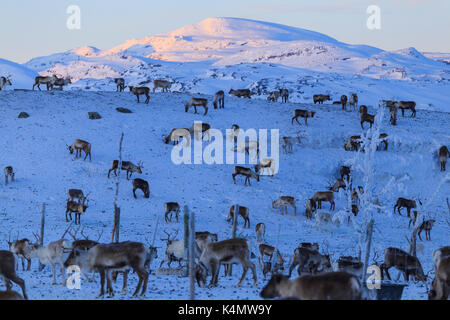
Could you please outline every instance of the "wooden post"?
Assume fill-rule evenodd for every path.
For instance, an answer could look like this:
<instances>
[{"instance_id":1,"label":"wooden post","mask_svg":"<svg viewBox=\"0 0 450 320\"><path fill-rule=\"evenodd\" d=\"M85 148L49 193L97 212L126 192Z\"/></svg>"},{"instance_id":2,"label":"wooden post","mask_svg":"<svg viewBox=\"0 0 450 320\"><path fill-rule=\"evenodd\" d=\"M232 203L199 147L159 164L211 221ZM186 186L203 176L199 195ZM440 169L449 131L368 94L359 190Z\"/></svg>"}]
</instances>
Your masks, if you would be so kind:
<instances>
[{"instance_id":1,"label":"wooden post","mask_svg":"<svg viewBox=\"0 0 450 320\"><path fill-rule=\"evenodd\" d=\"M363 271L363 276L362 281L365 287L365 285L366 278L368 263L370 253L372 238L373 229L374 223L374 219L371 219L368 224L366 230L366 246Z\"/></svg>"},{"instance_id":2,"label":"wooden post","mask_svg":"<svg viewBox=\"0 0 450 320\"><path fill-rule=\"evenodd\" d=\"M190 253L189 250L189 210L187 206L185 205L183 209L184 215L184 257L188 263L189 260Z\"/></svg>"},{"instance_id":3,"label":"wooden post","mask_svg":"<svg viewBox=\"0 0 450 320\"><path fill-rule=\"evenodd\" d=\"M190 290L190 300L195 300L194 277L194 272L195 272L194 268L195 264L194 259L195 258L194 249L196 239L195 238L195 224L194 226L195 215L192 211L190 217L190 218L189 243L189 268Z\"/></svg>"},{"instance_id":4,"label":"wooden post","mask_svg":"<svg viewBox=\"0 0 450 320\"><path fill-rule=\"evenodd\" d=\"M239 205L235 204L234 207L233 221L232 238L236 238L237 224L237 219L239 211Z\"/></svg>"},{"instance_id":5,"label":"wooden post","mask_svg":"<svg viewBox=\"0 0 450 320\"><path fill-rule=\"evenodd\" d=\"M119 234L119 230L120 212L120 208L117 207L117 200L119 192L119 181L122 164L122 146L124 135L122 131L119 147L118 174L116 178L116 189L114 199L114 211L113 228L111 238L111 243L120 241L119 240L118 238Z\"/></svg>"},{"instance_id":6,"label":"wooden post","mask_svg":"<svg viewBox=\"0 0 450 320\"><path fill-rule=\"evenodd\" d=\"M46 204L44 203L42 204L41 219L40 237L40 245L43 246L44 244L44 237L45 219L45 210ZM39 271L43 271L42 270L44 267L44 265L40 263L39 264Z\"/></svg>"}]
</instances>

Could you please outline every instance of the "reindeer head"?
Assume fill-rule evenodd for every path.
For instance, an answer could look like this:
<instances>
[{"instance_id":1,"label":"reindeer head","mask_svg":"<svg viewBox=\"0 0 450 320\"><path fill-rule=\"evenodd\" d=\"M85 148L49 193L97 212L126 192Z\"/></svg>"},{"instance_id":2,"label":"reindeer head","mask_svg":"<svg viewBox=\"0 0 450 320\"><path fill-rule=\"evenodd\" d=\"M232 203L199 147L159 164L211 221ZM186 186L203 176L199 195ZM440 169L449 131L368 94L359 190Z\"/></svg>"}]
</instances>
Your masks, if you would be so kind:
<instances>
[{"instance_id":1,"label":"reindeer head","mask_svg":"<svg viewBox=\"0 0 450 320\"><path fill-rule=\"evenodd\" d=\"M73 154L74 149L73 145L70 145L70 146L66 144L66 146L68 149L71 155L72 154Z\"/></svg>"},{"instance_id":2,"label":"reindeer head","mask_svg":"<svg viewBox=\"0 0 450 320\"><path fill-rule=\"evenodd\" d=\"M143 166L143 162L141 161L139 162L138 163L137 168L137 172L140 174L142 174L142 170L140 170L144 168Z\"/></svg>"},{"instance_id":3,"label":"reindeer head","mask_svg":"<svg viewBox=\"0 0 450 320\"><path fill-rule=\"evenodd\" d=\"M169 245L175 240L175 239L179 231L180 230L175 230L175 235L173 236L165 230L162 231L167 235L167 238L163 238L159 239L162 241L166 241L168 246Z\"/></svg>"},{"instance_id":4,"label":"reindeer head","mask_svg":"<svg viewBox=\"0 0 450 320\"><path fill-rule=\"evenodd\" d=\"M205 266L203 262L201 262L196 266L195 273L195 278L199 287L204 287L206 284L206 280L208 272L208 268Z\"/></svg>"},{"instance_id":5,"label":"reindeer head","mask_svg":"<svg viewBox=\"0 0 450 320\"><path fill-rule=\"evenodd\" d=\"M280 296L279 287L282 283L289 281L289 280L288 276L280 274L274 274L267 284L262 290L260 294L261 297L265 299L270 299L275 298Z\"/></svg>"}]
</instances>

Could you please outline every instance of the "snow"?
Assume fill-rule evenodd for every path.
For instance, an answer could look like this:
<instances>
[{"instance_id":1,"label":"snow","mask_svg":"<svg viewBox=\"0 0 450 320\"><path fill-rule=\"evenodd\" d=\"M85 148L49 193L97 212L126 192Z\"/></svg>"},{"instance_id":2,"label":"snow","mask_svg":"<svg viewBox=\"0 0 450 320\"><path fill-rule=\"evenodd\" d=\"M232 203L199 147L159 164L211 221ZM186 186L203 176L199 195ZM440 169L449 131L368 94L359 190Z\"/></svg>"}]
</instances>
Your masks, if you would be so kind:
<instances>
[{"instance_id":1,"label":"snow","mask_svg":"<svg viewBox=\"0 0 450 320\"><path fill-rule=\"evenodd\" d=\"M40 74L19 64L0 58L0 76L11 76L11 81L12 85L5 88L5 90L10 90L15 88L19 88L24 86L28 86L34 84L34 78Z\"/></svg>"},{"instance_id":2,"label":"snow","mask_svg":"<svg viewBox=\"0 0 450 320\"><path fill-rule=\"evenodd\" d=\"M90 193L89 210L80 218L86 232L94 239L100 230L104 231L101 241L109 242L112 223L114 179L107 179L107 172L117 155L120 135L124 131L123 159L144 162L143 174L138 176L150 182L150 199L145 199L138 190L138 200L133 199L131 182L121 175L118 203L121 208L121 239L139 241L150 244L157 219L160 223L155 245L161 247L150 268L155 271L162 259L165 246L162 229L183 231L182 221L164 224L164 202L175 201L188 206L196 215L196 230L218 233L219 240L231 237L231 225L225 221L230 206L236 203L250 208L251 229L243 229L243 222L239 219L238 233L250 239L253 253L257 253L254 225L265 222L267 243L275 245L277 228L280 224L279 248L287 263L299 242L319 242L322 248L326 244L335 261L340 255L356 255L358 236L350 224L318 227L304 217L304 202L316 192L325 190L330 180L336 179L338 166L350 162L355 153L343 150L344 141L350 136L361 133L358 113L341 111L339 106L290 103L283 104L254 99L238 99L227 95L223 111L211 109L207 116L184 113L184 103L193 95L181 93L152 93L149 105L137 104L134 96L129 93L74 91L52 92L24 92L2 91L0 95L0 106L4 120L0 125L0 130L9 136L1 142L0 164L12 165L16 173L16 182L2 187L0 209L0 243L6 243L10 231L32 239L32 232L39 229L41 204L46 203L46 243L59 239L67 226L64 216L67 188L80 188ZM449 216L445 203L450 190L448 180L436 191L446 175L440 171L434 154L440 145L450 143L448 131L449 112L417 111L417 118L409 118L408 110L396 127L389 126L387 112L380 131L389 133L389 151L375 153L375 179L373 192L384 209L375 215L375 229L373 246L380 257L385 247L394 246L406 249L405 237L410 235L407 218L391 214L397 197L420 198L430 202L424 210L425 216L437 220L432 232L432 241L418 241L424 248L419 258L426 273L432 269L432 251L448 244ZM174 165L170 157L172 146L163 144L162 139L174 127L189 127L195 120L204 121L223 132L237 122L242 128L280 129L280 136L300 136L302 142L295 146L294 154L280 154L280 171L274 178L262 177L259 183L252 179L252 187L245 186L238 176L236 186L232 182L233 165ZM95 299L99 291L99 283L82 283L82 290L70 290L60 285L51 286L51 271L49 267L39 274L35 259L30 272L18 271L19 276L25 279L30 299ZM242 288L234 288L242 269L236 266L231 279L220 278L218 289L195 289L198 299L259 299L259 293L265 282L258 266L258 288L252 288L251 275L247 275ZM152 274L150 279L146 299L184 299L188 297L189 288L187 279L176 276L159 276ZM74 159L65 146L79 137L92 143L92 162ZM282 195L291 195L297 199L297 216L280 214L270 203ZM308 127L289 124L293 110L298 107L317 111L316 116L308 121ZM426 299L425 287L420 283L410 282L404 293L403 299ZM115 286L115 299L130 299L138 278L131 273L127 295L119 295L120 280ZM336 195L336 209L333 214L345 209L346 197L342 192ZM99 120L88 120L88 111L97 111L104 117ZM131 109L133 114L121 114L114 109L119 106ZM29 119L16 119L21 110L30 113ZM361 184L361 173L355 172L355 185ZM380 192L392 178L394 182L385 193ZM321 212L330 212L326 203ZM211 101L213 96L201 95ZM375 110L369 106L369 114Z\"/></svg>"}]
</instances>

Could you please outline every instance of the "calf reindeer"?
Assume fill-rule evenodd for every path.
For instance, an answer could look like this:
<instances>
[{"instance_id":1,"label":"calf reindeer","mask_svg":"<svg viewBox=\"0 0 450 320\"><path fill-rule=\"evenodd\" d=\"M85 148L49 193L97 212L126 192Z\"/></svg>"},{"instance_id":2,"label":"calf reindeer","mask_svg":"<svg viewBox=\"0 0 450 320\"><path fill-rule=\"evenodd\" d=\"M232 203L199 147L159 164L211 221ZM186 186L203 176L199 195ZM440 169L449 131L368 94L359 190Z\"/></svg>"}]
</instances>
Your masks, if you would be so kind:
<instances>
[{"instance_id":1,"label":"calf reindeer","mask_svg":"<svg viewBox=\"0 0 450 320\"><path fill-rule=\"evenodd\" d=\"M153 88L153 94L157 88L161 88L162 90L162 92L168 92L171 87L171 83L169 81L165 80L154 80L153 83L154 87Z\"/></svg>"},{"instance_id":2,"label":"calf reindeer","mask_svg":"<svg viewBox=\"0 0 450 320\"><path fill-rule=\"evenodd\" d=\"M238 215L240 215L244 220L244 228L246 227L250 228L249 210L248 208L243 206L239 206L239 210ZM234 205L230 207L229 213L227 218L226 221L229 222L234 218L234 213L235 207Z\"/></svg>"},{"instance_id":3,"label":"calf reindeer","mask_svg":"<svg viewBox=\"0 0 450 320\"><path fill-rule=\"evenodd\" d=\"M248 185L251 186L250 179L251 177L255 179L256 179L257 182L259 182L259 175L254 172L249 168L247 168L239 166L235 166L234 171L234 172L232 175L234 184L236 184L236 182L235 177L238 175L243 175L245 178L245 184L246 186L248 181Z\"/></svg>"},{"instance_id":4,"label":"calf reindeer","mask_svg":"<svg viewBox=\"0 0 450 320\"><path fill-rule=\"evenodd\" d=\"M126 170L126 176L128 181L131 177L133 173L137 173L142 174L142 170L140 169L144 168L143 165L142 161L137 164L139 165L136 165L129 161L122 161L121 166L121 170ZM113 163L111 169L109 169L108 174L108 180L110 176L110 172L113 171L116 177L117 175L117 171L119 163L119 161L117 160L113 160Z\"/></svg>"},{"instance_id":5,"label":"calf reindeer","mask_svg":"<svg viewBox=\"0 0 450 320\"><path fill-rule=\"evenodd\" d=\"M194 113L197 114L197 106L200 106L204 108L205 110L204 116L205 115L206 115L208 111L208 109L207 104L208 100L203 98L191 98L185 105L185 112L188 112L191 106L192 107L193 105L194 109Z\"/></svg>"},{"instance_id":6,"label":"calf reindeer","mask_svg":"<svg viewBox=\"0 0 450 320\"><path fill-rule=\"evenodd\" d=\"M46 84L47 88L48 91L50 88L54 83L54 82L58 80L58 79L55 74L51 76L39 76L35 77L35 82L32 88L33 91L36 85L37 86L39 90L40 91L41 91L40 86L40 84Z\"/></svg>"},{"instance_id":7,"label":"calf reindeer","mask_svg":"<svg viewBox=\"0 0 450 320\"><path fill-rule=\"evenodd\" d=\"M334 193L330 191L325 191L327 192L316 192L311 199L316 202L318 203L317 208L320 209L322 208L322 201L325 201L330 202L330 210L334 210L335 206L334 197Z\"/></svg>"},{"instance_id":8,"label":"calf reindeer","mask_svg":"<svg viewBox=\"0 0 450 320\"><path fill-rule=\"evenodd\" d=\"M180 138L184 138L186 141L186 146L189 147L190 145L191 140L190 129L188 128L175 128L171 130L171 132L164 139L164 143L167 144L171 141L172 141L174 145L179 143L180 139Z\"/></svg>"},{"instance_id":9,"label":"calf reindeer","mask_svg":"<svg viewBox=\"0 0 450 320\"><path fill-rule=\"evenodd\" d=\"M362 291L361 285L359 279L354 275L343 272L331 272L314 276L310 275L303 275L293 280L289 280L288 276L279 274L273 275L268 283L261 292L260 296L265 299L272 299L277 297L286 298L291 298L303 300L360 300Z\"/></svg>"},{"instance_id":10,"label":"calf reindeer","mask_svg":"<svg viewBox=\"0 0 450 320\"><path fill-rule=\"evenodd\" d=\"M151 197L150 196L150 190L148 182L142 179L138 178L137 178L132 181L133 189L133 195L136 200L137 198L135 191L138 189L139 189L144 193L144 197L147 198Z\"/></svg>"},{"instance_id":11,"label":"calf reindeer","mask_svg":"<svg viewBox=\"0 0 450 320\"><path fill-rule=\"evenodd\" d=\"M180 205L176 202L168 202L164 204L165 216L165 222L171 222L172 220L172 213L175 212L177 221L178 223L180 209ZM169 214L170 212L170 216L169 218Z\"/></svg>"},{"instance_id":12,"label":"calf reindeer","mask_svg":"<svg viewBox=\"0 0 450 320\"><path fill-rule=\"evenodd\" d=\"M209 287L217 286L220 266L221 263L231 264L236 263L241 264L243 268L243 272L240 280L236 287L240 287L246 275L249 268L252 270L254 283L255 288L257 285L257 277L255 265L250 260L250 251L248 242L246 239L236 238L231 239L218 242L214 242L208 243L199 260L199 264L197 266L195 275L198 285L201 287L205 285L208 272L212 274L211 282L210 282Z\"/></svg>"},{"instance_id":13,"label":"calf reindeer","mask_svg":"<svg viewBox=\"0 0 450 320\"><path fill-rule=\"evenodd\" d=\"M13 167L12 166L8 166L4 168L5 184L6 185L8 185L8 177L10 177L11 178L11 182L14 182L14 178L15 174L13 171Z\"/></svg>"},{"instance_id":14,"label":"calf reindeer","mask_svg":"<svg viewBox=\"0 0 450 320\"><path fill-rule=\"evenodd\" d=\"M258 223L255 228L255 230L257 238L257 242L265 241L265 236L266 228L264 223Z\"/></svg>"},{"instance_id":15,"label":"calf reindeer","mask_svg":"<svg viewBox=\"0 0 450 320\"><path fill-rule=\"evenodd\" d=\"M81 157L81 151L85 151L85 156L84 161L89 155L89 161L91 161L91 144L88 142L80 139L76 139L74 143L70 146L67 145L67 146L71 155L72 153L73 155L74 149L76 153L75 155L75 159L79 157Z\"/></svg>"},{"instance_id":16,"label":"calf reindeer","mask_svg":"<svg viewBox=\"0 0 450 320\"><path fill-rule=\"evenodd\" d=\"M85 200L87 200L87 198L88 197L83 197L81 202L67 201L66 208L66 214L65 212L66 218L66 222L69 222L68 215L70 219L71 222L72 220L72 213L75 213L75 224L80 224L81 215L86 212L87 208L88 208L87 204L88 200L85 205Z\"/></svg>"},{"instance_id":17,"label":"calf reindeer","mask_svg":"<svg viewBox=\"0 0 450 320\"><path fill-rule=\"evenodd\" d=\"M436 221L434 219L423 221L418 230L418 235L420 240L422 241L421 236L421 232L425 230L426 241L427 240L431 241L431 230L435 222Z\"/></svg>"},{"instance_id":18,"label":"calf reindeer","mask_svg":"<svg viewBox=\"0 0 450 320\"><path fill-rule=\"evenodd\" d=\"M145 95L146 97L145 104L148 104L150 99L150 94L149 96L150 89L147 87L139 87L129 86L130 92L130 93L134 94L137 98L137 102L140 103L139 95Z\"/></svg>"},{"instance_id":19,"label":"calf reindeer","mask_svg":"<svg viewBox=\"0 0 450 320\"><path fill-rule=\"evenodd\" d=\"M25 289L25 284L24 280L18 277L15 270L15 258L13 253L9 251L4 250L0 250L0 275L4 280L6 284L7 293L11 292L12 284L11 282L13 282L20 286L22 290L23 296L26 299L28 299ZM2 295L5 296L6 294Z\"/></svg>"},{"instance_id":20,"label":"calf reindeer","mask_svg":"<svg viewBox=\"0 0 450 320\"><path fill-rule=\"evenodd\" d=\"M275 249L275 247L265 244L260 244L258 248L259 248L259 259L258 257L259 264L261 268L265 265L264 257L267 256L269 260L270 263L273 259L273 255L276 254L276 262L274 268L270 268L265 271L270 271L273 273L277 273L279 269L280 270L284 270L284 260L281 254L278 249ZM265 277L267 272L264 272Z\"/></svg>"},{"instance_id":21,"label":"calf reindeer","mask_svg":"<svg viewBox=\"0 0 450 320\"><path fill-rule=\"evenodd\" d=\"M250 100L251 96L251 91L248 89L239 89L237 90L231 89L229 92L230 95L233 95L240 98L242 97L249 98Z\"/></svg>"},{"instance_id":22,"label":"calf reindeer","mask_svg":"<svg viewBox=\"0 0 450 320\"><path fill-rule=\"evenodd\" d=\"M125 80L122 78L115 78L114 81L116 85L116 92L123 92L125 88Z\"/></svg>"},{"instance_id":23,"label":"calf reindeer","mask_svg":"<svg viewBox=\"0 0 450 320\"><path fill-rule=\"evenodd\" d=\"M224 108L224 91L220 90L221 91L216 92L214 96L213 103L214 109L220 108Z\"/></svg>"},{"instance_id":24,"label":"calf reindeer","mask_svg":"<svg viewBox=\"0 0 450 320\"><path fill-rule=\"evenodd\" d=\"M401 249L389 247L385 251L385 259L384 263L380 267L383 278L385 272L389 280L391 280L388 270L392 267L396 267L398 270L402 271L404 275L405 281L409 281L410 275L414 276L416 280L426 282L426 277L423 271L422 267L418 258L409 254Z\"/></svg>"},{"instance_id":25,"label":"calf reindeer","mask_svg":"<svg viewBox=\"0 0 450 320\"><path fill-rule=\"evenodd\" d=\"M294 110L294 115L291 120L291 124L293 124L294 118L299 125L300 125L300 122L298 121L298 117L304 118L305 120L305 126L307 126L307 119L309 118L313 118L315 114L315 112L306 110L305 110L298 109Z\"/></svg>"},{"instance_id":26,"label":"calf reindeer","mask_svg":"<svg viewBox=\"0 0 450 320\"><path fill-rule=\"evenodd\" d=\"M280 198L275 201L272 202L272 208L275 209L275 208L280 207L282 208L282 214L283 216L283 210L287 216L288 211L287 207L293 207L294 209L294 215L296 215L296 206L295 204L296 200L294 197L288 196L281 196Z\"/></svg>"},{"instance_id":27,"label":"calf reindeer","mask_svg":"<svg viewBox=\"0 0 450 320\"><path fill-rule=\"evenodd\" d=\"M442 146L439 150L439 154L440 168L441 171L445 171L446 170L446 166L447 158L450 157L450 153L447 147L446 146Z\"/></svg>"}]
</instances>

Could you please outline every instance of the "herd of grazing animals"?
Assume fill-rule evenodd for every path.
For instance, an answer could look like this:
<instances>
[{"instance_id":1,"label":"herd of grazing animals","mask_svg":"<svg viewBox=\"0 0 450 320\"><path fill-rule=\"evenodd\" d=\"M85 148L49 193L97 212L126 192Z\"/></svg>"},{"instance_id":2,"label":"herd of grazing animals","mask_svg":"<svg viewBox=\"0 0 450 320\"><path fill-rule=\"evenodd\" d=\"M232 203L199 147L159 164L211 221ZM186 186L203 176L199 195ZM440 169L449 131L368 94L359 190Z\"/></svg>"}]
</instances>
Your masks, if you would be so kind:
<instances>
[{"instance_id":1,"label":"herd of grazing animals","mask_svg":"<svg viewBox=\"0 0 450 320\"><path fill-rule=\"evenodd\" d=\"M30 270L31 259L38 258L40 263L52 266L53 284L56 284L56 265L60 266L62 285L66 285L64 268L74 264L80 266L83 277L89 281L88 273L97 272L101 275L100 298L106 293L111 296L115 293L111 285L120 271L124 275L122 294L126 293L128 272L133 270L140 280L132 296L145 295L149 276L149 265L152 259L157 258L157 248L138 242L126 241L118 243L103 244L93 240L76 238L70 231L70 225L60 240L51 242L46 246L42 246L42 239L35 233L36 243L26 239L8 240L9 251L0 250L0 275L6 280L6 291L0 291L0 299L27 299L25 282L16 275L17 258L22 259L22 269ZM294 251L288 275L279 274L284 270L285 260L277 248L267 244L265 240L266 228L265 223L258 223L255 228L257 241L262 242L259 246L259 263L265 276L271 272L271 278L259 295L264 298L331 299L361 299L363 292L361 282L362 264L358 257L343 256L332 264L328 253L321 254L317 243L301 243ZM256 268L252 261L251 245L248 239L236 238L219 241L217 234L206 232L196 232L195 256L198 260L195 271L195 277L200 288L206 285L207 276L211 275L210 288L218 285L220 266L224 265L226 274L231 275L231 264L242 264L243 272L237 286L241 286L249 267L253 274L254 286L258 286ZM427 278L417 257L398 248L385 249L384 261L380 266L382 273L390 279L389 268L394 267L403 272L406 282L413 276L416 280L425 282ZM351 187L351 167L341 166L339 170L341 178L329 187L329 191L319 191L306 200L305 214L308 219L315 217L329 222L331 215L318 212L324 201L330 203L330 210L335 210L334 192ZM450 290L450 247L444 247L433 252L435 276L428 294L430 299L448 299ZM80 218L87 210L88 197L81 189L69 189L67 195L66 222L73 220L71 214L75 212L75 224L81 224ZM237 175L245 176L245 184L251 186L250 178L260 181L260 175L268 168L273 178L273 158L262 158L254 170L236 165L232 176L234 184ZM161 264L176 261L180 264L184 261L183 240L177 240L164 230L168 236L166 252ZM203 139L206 135L209 139L210 124L203 124L199 131L193 128L174 128L163 141L177 143L182 136L189 146L191 134L201 131ZM383 100L383 104L390 109L390 123L397 126L397 110L411 110L411 117L416 117L415 102ZM117 168L126 171L127 181L134 173L142 174L142 161L136 165L130 161L114 160L107 176L113 171L117 177ZM33 87L45 84L48 90L70 84L72 79L63 79L53 75L36 77ZM415 200L399 198L393 209L401 215L400 208L406 208L410 223L416 223L417 215ZM91 162L91 143L77 138L72 145L66 145L71 155L75 150L75 159L80 158L82 150ZM287 215L289 206L297 213L296 200L293 196L281 196L272 203L272 208L281 208ZM172 223L173 212L178 223L180 205L176 202L166 202L164 206L165 224ZM135 177L132 181L133 197L137 199L136 190L141 190L146 198L150 198L150 187L148 181ZM354 112L358 107L358 96L353 92L349 98L344 94L336 104L342 104L342 111L347 111L347 103ZM193 98L185 104L185 113L193 106L196 114L198 105L205 109L204 116L208 113L208 100L203 98ZM294 144L300 143L300 137L281 137L281 145L285 154L292 152ZM431 241L431 230L436 220L423 220L417 232L421 241L421 232L425 231L426 240ZM352 215L358 215L359 196L365 192L360 186L352 189ZM367 106L361 105L359 109L361 129L366 121L372 128L375 116L368 114ZM275 102L281 97L284 104L289 100L289 89L279 89L270 93L268 100ZM305 127L309 118L314 118L316 111L295 109L291 124L300 117L305 119ZM135 95L139 104L139 95L146 95L146 105L150 101L149 88L129 86L130 93ZM343 149L357 152L361 146L361 136L352 136ZM450 155L447 146L442 146L439 151L440 170L445 172L447 159ZM214 109L224 109L225 91L218 91L214 96L213 103ZM173 84L166 80L153 80L153 93L158 88L167 93ZM244 219L244 227L250 228L249 207L239 206L238 215ZM251 98L252 92L248 89L231 90L229 94L238 97ZM11 165L4 168L5 185L14 181L14 171ZM330 95L317 94L313 96L313 104L331 101ZM125 79L117 78L113 80L119 93L125 91ZM241 151L255 150L259 154L258 141L253 147L251 141L242 146ZM0 77L0 90L11 84L10 77ZM234 219L235 206L231 206L226 221ZM12 290L12 281L21 287L22 295ZM232 128L234 142L240 129L235 123ZM387 134L380 134L381 138L387 151ZM290 280L292 272L296 268L299 275L296 279ZM67 232L74 238L72 243L63 237ZM69 257L63 262L63 252L70 252Z\"/></svg>"}]
</instances>

